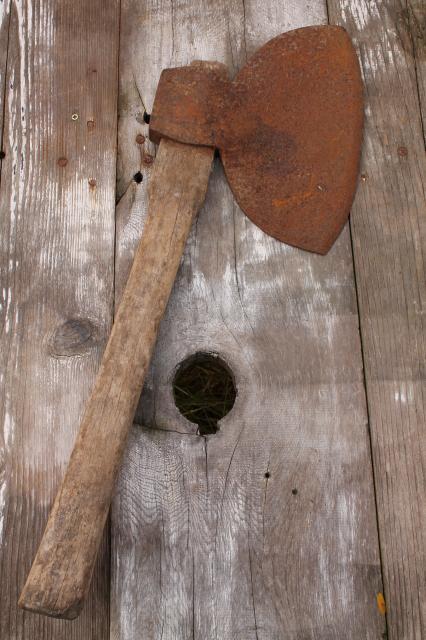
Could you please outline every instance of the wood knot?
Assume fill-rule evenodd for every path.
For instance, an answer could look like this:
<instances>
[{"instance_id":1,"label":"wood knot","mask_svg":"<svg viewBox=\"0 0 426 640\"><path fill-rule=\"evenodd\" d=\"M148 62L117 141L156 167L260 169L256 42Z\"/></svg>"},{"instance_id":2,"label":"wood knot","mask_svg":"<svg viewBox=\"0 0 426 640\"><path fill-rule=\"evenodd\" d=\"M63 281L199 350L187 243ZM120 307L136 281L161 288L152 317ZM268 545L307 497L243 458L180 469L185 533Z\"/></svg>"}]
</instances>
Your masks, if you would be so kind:
<instances>
[{"instance_id":1,"label":"wood knot","mask_svg":"<svg viewBox=\"0 0 426 640\"><path fill-rule=\"evenodd\" d=\"M83 355L96 345L96 340L97 334L96 327L88 318L72 318L67 320L53 331L49 339L49 354L55 357Z\"/></svg>"}]
</instances>

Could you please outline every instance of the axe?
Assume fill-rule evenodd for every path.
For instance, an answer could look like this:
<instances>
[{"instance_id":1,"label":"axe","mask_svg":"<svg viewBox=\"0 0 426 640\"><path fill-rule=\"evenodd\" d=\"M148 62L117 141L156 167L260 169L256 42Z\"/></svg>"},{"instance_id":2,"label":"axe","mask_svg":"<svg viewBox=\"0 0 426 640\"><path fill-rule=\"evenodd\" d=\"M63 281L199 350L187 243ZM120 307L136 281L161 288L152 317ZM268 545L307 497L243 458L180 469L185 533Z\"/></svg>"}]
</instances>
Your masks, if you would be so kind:
<instances>
[{"instance_id":1,"label":"axe","mask_svg":"<svg viewBox=\"0 0 426 640\"><path fill-rule=\"evenodd\" d=\"M42 540L18 604L23 608L56 617L72 619L78 616L88 591L123 452L156 339L158 327L169 297L192 222L205 197L214 153L218 149L229 184L240 207L259 228L280 241L308 251L326 254L339 234L349 214L356 187L362 135L362 86L357 56L344 29L333 26L315 26L290 31L271 40L255 53L233 81L229 79L223 64L198 62L186 67L163 70L161 75L150 121L150 139L159 145L149 188L149 212L119 309L82 422L62 485L58 492Z\"/></svg>"}]
</instances>

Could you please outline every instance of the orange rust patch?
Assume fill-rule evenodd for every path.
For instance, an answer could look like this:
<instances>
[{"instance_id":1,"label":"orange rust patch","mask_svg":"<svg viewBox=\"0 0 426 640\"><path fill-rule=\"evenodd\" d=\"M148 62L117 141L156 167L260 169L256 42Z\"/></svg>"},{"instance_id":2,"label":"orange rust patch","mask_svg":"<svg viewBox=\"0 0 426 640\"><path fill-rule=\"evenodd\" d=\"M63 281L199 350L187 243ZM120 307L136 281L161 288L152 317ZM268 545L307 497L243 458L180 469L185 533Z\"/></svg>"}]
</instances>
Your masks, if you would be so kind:
<instances>
[{"instance_id":1,"label":"orange rust patch","mask_svg":"<svg viewBox=\"0 0 426 640\"><path fill-rule=\"evenodd\" d=\"M306 201L313 197L314 193L312 190L306 192L293 195L283 199L278 199L276 198L272 200L273 207L278 208L286 207L299 204L302 202Z\"/></svg>"}]
</instances>

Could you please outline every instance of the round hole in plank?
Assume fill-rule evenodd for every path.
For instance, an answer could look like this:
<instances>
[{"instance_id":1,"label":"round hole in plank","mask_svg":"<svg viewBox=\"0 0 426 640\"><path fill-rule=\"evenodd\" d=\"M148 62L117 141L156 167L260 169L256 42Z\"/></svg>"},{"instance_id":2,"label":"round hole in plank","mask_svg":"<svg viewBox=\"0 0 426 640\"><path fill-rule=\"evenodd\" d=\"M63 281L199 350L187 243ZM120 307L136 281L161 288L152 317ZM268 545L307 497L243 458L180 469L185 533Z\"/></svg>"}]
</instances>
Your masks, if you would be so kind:
<instances>
[{"instance_id":1,"label":"round hole in plank","mask_svg":"<svg viewBox=\"0 0 426 640\"><path fill-rule=\"evenodd\" d=\"M218 421L228 414L234 404L237 392L232 372L226 363L215 354L207 353L197 353L183 361L178 368L173 381L173 391L175 403L181 414L190 421L198 425L200 435L215 434L218 429Z\"/></svg>"}]
</instances>

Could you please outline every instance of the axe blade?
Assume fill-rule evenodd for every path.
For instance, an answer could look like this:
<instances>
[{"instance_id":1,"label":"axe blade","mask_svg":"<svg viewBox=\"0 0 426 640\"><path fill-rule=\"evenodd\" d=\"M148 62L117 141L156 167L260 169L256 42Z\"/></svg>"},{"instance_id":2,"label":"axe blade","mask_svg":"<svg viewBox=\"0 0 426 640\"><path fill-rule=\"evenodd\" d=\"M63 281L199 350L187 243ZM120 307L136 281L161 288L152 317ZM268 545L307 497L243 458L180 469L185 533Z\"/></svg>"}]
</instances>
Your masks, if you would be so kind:
<instances>
[{"instance_id":1,"label":"axe blade","mask_svg":"<svg viewBox=\"0 0 426 640\"><path fill-rule=\"evenodd\" d=\"M226 136L220 152L226 174L237 202L250 219L266 233L281 241L308 251L324 254L330 249L346 222L356 189L362 138L363 114L363 90L358 60L349 37L343 28L332 26L316 26L298 29L278 36L259 49L234 79L236 103L228 113L227 129L233 133Z\"/></svg>"}]
</instances>

